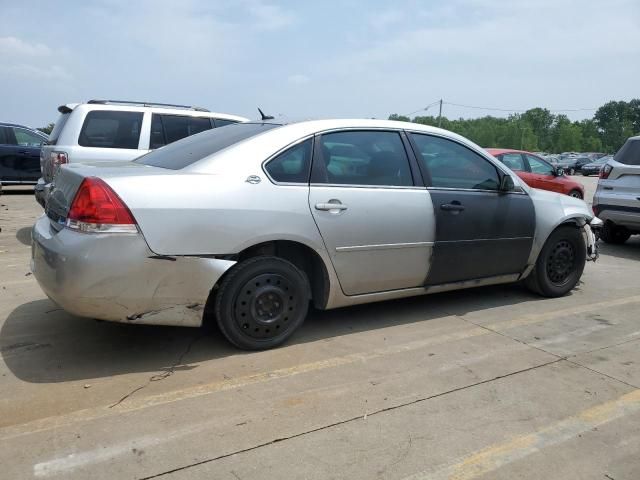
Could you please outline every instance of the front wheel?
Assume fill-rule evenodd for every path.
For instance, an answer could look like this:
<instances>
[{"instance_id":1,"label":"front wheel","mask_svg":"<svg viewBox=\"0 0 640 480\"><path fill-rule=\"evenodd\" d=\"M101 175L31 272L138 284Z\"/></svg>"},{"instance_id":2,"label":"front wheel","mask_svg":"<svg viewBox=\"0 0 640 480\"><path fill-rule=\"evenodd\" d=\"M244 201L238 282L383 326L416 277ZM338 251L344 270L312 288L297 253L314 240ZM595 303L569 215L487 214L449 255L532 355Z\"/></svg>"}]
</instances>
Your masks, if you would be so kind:
<instances>
[{"instance_id":1,"label":"front wheel","mask_svg":"<svg viewBox=\"0 0 640 480\"><path fill-rule=\"evenodd\" d=\"M565 295L575 287L579 281L583 272L586 260L586 246L579 228L569 225L558 227L548 238L539 255L533 270L524 282L530 290L547 297L557 297Z\"/></svg>"},{"instance_id":2,"label":"front wheel","mask_svg":"<svg viewBox=\"0 0 640 480\"><path fill-rule=\"evenodd\" d=\"M568 195L571 197L581 199L583 199L583 197L582 193L578 190L574 189L575 190L571 190Z\"/></svg>"},{"instance_id":3,"label":"front wheel","mask_svg":"<svg viewBox=\"0 0 640 480\"><path fill-rule=\"evenodd\" d=\"M305 273L286 260L276 257L261 256L248 259L237 264L225 277L215 295L214 312L219 329L232 344L239 348L250 350L268 349L279 345L289 338L304 321L307 314L310 297L310 287Z\"/></svg>"}]
</instances>

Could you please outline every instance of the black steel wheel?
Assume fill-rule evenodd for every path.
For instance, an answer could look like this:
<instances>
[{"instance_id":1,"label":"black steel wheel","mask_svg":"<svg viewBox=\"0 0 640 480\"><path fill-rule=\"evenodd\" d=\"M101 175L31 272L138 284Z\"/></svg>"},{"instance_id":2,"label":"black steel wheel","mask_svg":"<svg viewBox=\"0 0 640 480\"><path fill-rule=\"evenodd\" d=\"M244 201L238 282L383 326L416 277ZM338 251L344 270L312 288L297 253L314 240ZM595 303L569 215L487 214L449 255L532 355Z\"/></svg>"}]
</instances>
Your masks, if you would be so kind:
<instances>
[{"instance_id":1,"label":"black steel wheel","mask_svg":"<svg viewBox=\"0 0 640 480\"><path fill-rule=\"evenodd\" d=\"M539 255L533 270L525 280L526 286L533 291L546 297L557 297L565 295L577 285L583 272L586 261L586 246L581 231L577 226L569 225L561 225L548 238Z\"/></svg>"},{"instance_id":2,"label":"black steel wheel","mask_svg":"<svg viewBox=\"0 0 640 480\"><path fill-rule=\"evenodd\" d=\"M227 339L239 348L255 350L272 348L284 342L303 322L307 314L310 297L310 290L306 275L292 263L278 257L255 257L239 263L226 275L215 295L214 311L218 326Z\"/></svg>"}]
</instances>

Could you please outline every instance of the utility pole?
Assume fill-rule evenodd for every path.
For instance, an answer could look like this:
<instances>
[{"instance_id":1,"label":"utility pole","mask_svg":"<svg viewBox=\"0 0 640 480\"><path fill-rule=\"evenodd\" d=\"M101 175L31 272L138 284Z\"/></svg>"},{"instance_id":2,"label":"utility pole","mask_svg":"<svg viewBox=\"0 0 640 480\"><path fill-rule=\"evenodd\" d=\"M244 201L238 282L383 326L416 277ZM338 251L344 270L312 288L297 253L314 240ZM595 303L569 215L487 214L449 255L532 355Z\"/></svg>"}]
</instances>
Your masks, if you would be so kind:
<instances>
[{"instance_id":1,"label":"utility pole","mask_svg":"<svg viewBox=\"0 0 640 480\"><path fill-rule=\"evenodd\" d=\"M441 99L440 98L439 104L439 108L438 123L438 127L441 127L442 113L443 100Z\"/></svg>"}]
</instances>

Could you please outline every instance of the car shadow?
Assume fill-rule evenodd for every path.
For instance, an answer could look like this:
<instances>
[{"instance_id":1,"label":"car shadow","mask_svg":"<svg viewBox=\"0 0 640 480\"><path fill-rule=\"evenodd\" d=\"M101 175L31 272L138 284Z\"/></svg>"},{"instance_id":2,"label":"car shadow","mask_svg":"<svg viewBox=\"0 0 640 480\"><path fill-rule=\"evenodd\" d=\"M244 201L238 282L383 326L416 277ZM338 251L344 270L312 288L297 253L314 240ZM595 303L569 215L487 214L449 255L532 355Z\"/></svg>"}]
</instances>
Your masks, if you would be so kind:
<instances>
[{"instance_id":1,"label":"car shadow","mask_svg":"<svg viewBox=\"0 0 640 480\"><path fill-rule=\"evenodd\" d=\"M2 185L2 195L12 196L13 195L34 195L34 187L29 185L18 185L14 186Z\"/></svg>"},{"instance_id":2,"label":"car shadow","mask_svg":"<svg viewBox=\"0 0 640 480\"><path fill-rule=\"evenodd\" d=\"M624 259L640 261L640 235L633 235L628 241L621 245L608 244L602 241L599 241L598 246L600 255L605 256L609 256Z\"/></svg>"},{"instance_id":3,"label":"car shadow","mask_svg":"<svg viewBox=\"0 0 640 480\"><path fill-rule=\"evenodd\" d=\"M225 357L249 354L231 346L216 329L134 325L100 321L76 317L65 312L48 299L25 303L11 312L0 330L0 353L8 369L20 380L31 383L53 383L101 378L130 373L196 369L198 363ZM488 287L409 298L326 311L312 310L303 326L282 348L390 326L430 321L434 319L540 299L517 285Z\"/></svg>"},{"instance_id":4,"label":"car shadow","mask_svg":"<svg viewBox=\"0 0 640 480\"><path fill-rule=\"evenodd\" d=\"M24 227L17 230L16 235L17 240L24 245L31 245L31 233L32 227Z\"/></svg>"}]
</instances>

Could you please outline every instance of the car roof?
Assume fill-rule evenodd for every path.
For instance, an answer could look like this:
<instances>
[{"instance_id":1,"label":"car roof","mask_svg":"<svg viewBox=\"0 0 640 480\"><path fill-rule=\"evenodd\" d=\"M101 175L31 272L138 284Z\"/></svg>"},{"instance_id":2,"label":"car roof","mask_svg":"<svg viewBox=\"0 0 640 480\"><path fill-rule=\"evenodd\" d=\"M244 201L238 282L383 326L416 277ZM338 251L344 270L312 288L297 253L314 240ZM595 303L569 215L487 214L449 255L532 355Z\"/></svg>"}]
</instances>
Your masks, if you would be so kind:
<instances>
[{"instance_id":1,"label":"car roof","mask_svg":"<svg viewBox=\"0 0 640 480\"><path fill-rule=\"evenodd\" d=\"M236 115L210 111L202 109L198 109L175 106L176 107L166 106L160 106L160 104L153 104L133 103L129 104L115 103L94 103L85 102L81 103L70 103L58 106L59 113L68 113L80 107L84 108L89 111L97 110L145 112L150 111L154 113L175 114L197 117L211 117L239 121L247 121L248 118Z\"/></svg>"},{"instance_id":2,"label":"car roof","mask_svg":"<svg viewBox=\"0 0 640 480\"><path fill-rule=\"evenodd\" d=\"M17 127L36 131L33 128L19 124L4 122L0 122L0 126L7 127ZM38 132L41 133L43 132Z\"/></svg>"},{"instance_id":3,"label":"car roof","mask_svg":"<svg viewBox=\"0 0 640 480\"><path fill-rule=\"evenodd\" d=\"M513 149L500 148L492 147L488 147L490 148L485 148L485 150L493 155L497 155L505 153L523 153L538 156L540 156L536 154L528 151Z\"/></svg>"}]
</instances>

